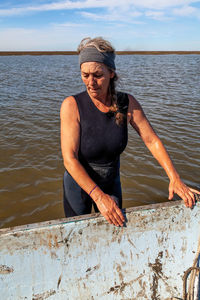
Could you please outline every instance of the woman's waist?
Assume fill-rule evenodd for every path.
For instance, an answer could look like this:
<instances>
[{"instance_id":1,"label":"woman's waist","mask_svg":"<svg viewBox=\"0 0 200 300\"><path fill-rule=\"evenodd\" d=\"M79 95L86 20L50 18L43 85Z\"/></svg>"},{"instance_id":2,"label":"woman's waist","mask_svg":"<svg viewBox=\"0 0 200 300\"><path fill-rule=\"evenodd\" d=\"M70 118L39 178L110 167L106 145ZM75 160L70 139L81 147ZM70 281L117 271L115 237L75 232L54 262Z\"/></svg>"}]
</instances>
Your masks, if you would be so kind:
<instances>
[{"instance_id":1,"label":"woman's waist","mask_svg":"<svg viewBox=\"0 0 200 300\"><path fill-rule=\"evenodd\" d=\"M109 184L114 181L117 176L119 176L120 162L120 160L118 156L117 158L111 161L107 162L96 162L80 161L86 170L89 176L98 184Z\"/></svg>"}]
</instances>

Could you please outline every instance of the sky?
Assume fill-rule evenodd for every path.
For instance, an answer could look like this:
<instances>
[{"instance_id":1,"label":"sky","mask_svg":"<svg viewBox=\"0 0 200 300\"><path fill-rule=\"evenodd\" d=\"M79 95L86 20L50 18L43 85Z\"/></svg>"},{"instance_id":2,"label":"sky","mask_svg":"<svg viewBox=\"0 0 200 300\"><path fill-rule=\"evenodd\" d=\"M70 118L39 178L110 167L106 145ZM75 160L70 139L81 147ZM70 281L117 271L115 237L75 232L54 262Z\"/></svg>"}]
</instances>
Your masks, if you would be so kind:
<instances>
[{"instance_id":1,"label":"sky","mask_svg":"<svg viewBox=\"0 0 200 300\"><path fill-rule=\"evenodd\" d=\"M101 36L107 39L112 43L116 50L148 51L159 50L186 50L190 51L195 50L200 50L200 1L186 0L66 0L33 0L29 1L21 0L0 0L0 51L65 51L76 50L78 45L83 38Z\"/></svg>"}]
</instances>

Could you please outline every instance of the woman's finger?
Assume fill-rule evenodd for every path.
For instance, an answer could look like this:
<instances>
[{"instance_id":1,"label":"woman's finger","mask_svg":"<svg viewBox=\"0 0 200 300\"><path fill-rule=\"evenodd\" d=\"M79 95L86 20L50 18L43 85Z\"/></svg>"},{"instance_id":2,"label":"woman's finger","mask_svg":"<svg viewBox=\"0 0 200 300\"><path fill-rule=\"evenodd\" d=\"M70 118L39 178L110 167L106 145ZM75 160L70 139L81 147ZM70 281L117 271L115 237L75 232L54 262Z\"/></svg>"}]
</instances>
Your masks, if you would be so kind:
<instances>
[{"instance_id":1,"label":"woman's finger","mask_svg":"<svg viewBox=\"0 0 200 300\"><path fill-rule=\"evenodd\" d=\"M195 205L195 201L191 195L187 195L189 196L187 197L189 206L191 208Z\"/></svg>"},{"instance_id":2,"label":"woman's finger","mask_svg":"<svg viewBox=\"0 0 200 300\"><path fill-rule=\"evenodd\" d=\"M191 207L195 205L195 198L194 193L190 190L192 189L188 188L188 191L185 192L185 194L188 200L189 206Z\"/></svg>"},{"instance_id":3,"label":"woman's finger","mask_svg":"<svg viewBox=\"0 0 200 300\"><path fill-rule=\"evenodd\" d=\"M122 220L119 214L119 211L121 214L121 210L116 206L115 206L112 211L111 211L109 216L112 221L114 225L119 226L123 226L123 219ZM123 215L121 216L123 217Z\"/></svg>"},{"instance_id":4,"label":"woman's finger","mask_svg":"<svg viewBox=\"0 0 200 300\"><path fill-rule=\"evenodd\" d=\"M118 221L115 217L116 216L112 215L110 217L112 224L113 224L118 227L119 226L120 226L119 222Z\"/></svg>"},{"instance_id":5,"label":"woman's finger","mask_svg":"<svg viewBox=\"0 0 200 300\"><path fill-rule=\"evenodd\" d=\"M196 202L194 193L189 189L189 194L192 199L192 203L193 205L194 206Z\"/></svg>"},{"instance_id":6,"label":"woman's finger","mask_svg":"<svg viewBox=\"0 0 200 300\"><path fill-rule=\"evenodd\" d=\"M194 194L189 191L187 192L182 192L181 191L180 196L183 200L186 206L191 208L193 207L195 203Z\"/></svg>"},{"instance_id":7,"label":"woman's finger","mask_svg":"<svg viewBox=\"0 0 200 300\"><path fill-rule=\"evenodd\" d=\"M174 199L173 198L174 193L172 189L169 189L169 195L168 199L170 200Z\"/></svg>"},{"instance_id":8,"label":"woman's finger","mask_svg":"<svg viewBox=\"0 0 200 300\"><path fill-rule=\"evenodd\" d=\"M188 206L191 207L195 205L196 201L195 194L199 194L200 196L200 192L194 189L190 188L189 187L187 191L185 191L184 196L188 199L184 201L188 202Z\"/></svg>"},{"instance_id":9,"label":"woman's finger","mask_svg":"<svg viewBox=\"0 0 200 300\"><path fill-rule=\"evenodd\" d=\"M117 207L116 212L120 222L121 222L121 223L123 227L123 223L125 222L125 220L124 216L120 208Z\"/></svg>"},{"instance_id":10,"label":"woman's finger","mask_svg":"<svg viewBox=\"0 0 200 300\"><path fill-rule=\"evenodd\" d=\"M195 193L199 195L200 195L200 191L197 190L192 188L189 188L191 192Z\"/></svg>"},{"instance_id":11,"label":"woman's finger","mask_svg":"<svg viewBox=\"0 0 200 300\"><path fill-rule=\"evenodd\" d=\"M124 222L118 214L116 211L113 215L116 221L119 226L123 226L123 224Z\"/></svg>"}]
</instances>

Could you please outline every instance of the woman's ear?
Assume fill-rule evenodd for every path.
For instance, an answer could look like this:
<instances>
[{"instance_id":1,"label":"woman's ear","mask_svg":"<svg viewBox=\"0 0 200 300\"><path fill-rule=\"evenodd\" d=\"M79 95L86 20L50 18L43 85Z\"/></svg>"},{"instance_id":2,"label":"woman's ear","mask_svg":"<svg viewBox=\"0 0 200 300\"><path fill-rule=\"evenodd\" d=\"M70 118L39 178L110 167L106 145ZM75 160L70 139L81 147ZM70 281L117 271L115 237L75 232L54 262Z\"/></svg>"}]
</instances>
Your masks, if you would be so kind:
<instances>
[{"instance_id":1,"label":"woman's ear","mask_svg":"<svg viewBox=\"0 0 200 300\"><path fill-rule=\"evenodd\" d=\"M111 79L115 76L115 72L111 71L110 73L110 77Z\"/></svg>"}]
</instances>

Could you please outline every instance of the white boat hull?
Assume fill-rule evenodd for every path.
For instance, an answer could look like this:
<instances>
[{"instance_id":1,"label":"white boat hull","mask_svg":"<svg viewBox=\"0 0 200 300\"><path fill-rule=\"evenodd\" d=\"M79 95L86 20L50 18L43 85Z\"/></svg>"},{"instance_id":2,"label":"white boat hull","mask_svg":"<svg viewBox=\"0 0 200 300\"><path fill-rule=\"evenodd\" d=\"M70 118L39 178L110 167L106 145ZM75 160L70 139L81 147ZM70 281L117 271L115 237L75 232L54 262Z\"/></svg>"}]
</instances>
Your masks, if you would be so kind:
<instances>
[{"instance_id":1,"label":"white boat hull","mask_svg":"<svg viewBox=\"0 0 200 300\"><path fill-rule=\"evenodd\" d=\"M127 209L126 213L127 220L126 227L118 228L108 224L103 217L98 214L35 224L7 229L0 229L0 300L9 300L28 299L37 300L48 299L52 300L109 299L122 300L135 299L139 300L150 299L182 299L183 291L183 276L185 271L192 266L196 254L200 232L200 202L192 210L187 208L179 201Z\"/></svg>"}]
</instances>

